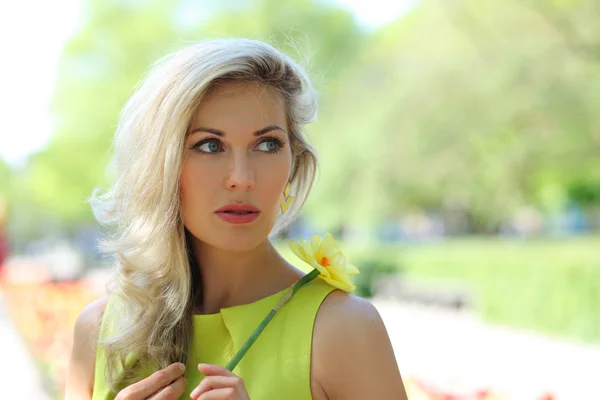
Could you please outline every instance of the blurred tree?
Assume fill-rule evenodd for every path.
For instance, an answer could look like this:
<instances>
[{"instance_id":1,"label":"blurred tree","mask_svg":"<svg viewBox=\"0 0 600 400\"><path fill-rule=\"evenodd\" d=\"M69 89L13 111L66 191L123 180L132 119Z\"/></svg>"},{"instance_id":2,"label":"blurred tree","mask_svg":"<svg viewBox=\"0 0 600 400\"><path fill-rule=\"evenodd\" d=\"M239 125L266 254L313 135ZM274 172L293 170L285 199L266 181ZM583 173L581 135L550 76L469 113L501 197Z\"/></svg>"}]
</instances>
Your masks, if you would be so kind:
<instances>
[{"instance_id":1,"label":"blurred tree","mask_svg":"<svg viewBox=\"0 0 600 400\"><path fill-rule=\"evenodd\" d=\"M549 1L525 0L520 0L521 3L532 11L536 13L546 21L562 39L565 44L574 52L594 62L600 61L600 10L600 3L594 0L553 0Z\"/></svg>"},{"instance_id":2,"label":"blurred tree","mask_svg":"<svg viewBox=\"0 0 600 400\"><path fill-rule=\"evenodd\" d=\"M4 194L5 195L8 190L9 186L9 181L11 174L11 170L7 163L2 159L0 157L0 195Z\"/></svg>"},{"instance_id":3,"label":"blurred tree","mask_svg":"<svg viewBox=\"0 0 600 400\"><path fill-rule=\"evenodd\" d=\"M521 2L423 1L406 17L380 31L342 80L346 83L338 93L320 126L333 134L319 142L327 164L322 184L317 187L313 210L316 214L321 203L336 204L334 220L339 221L348 216L360 223L378 222L416 207L428 210L466 213L475 232L496 231L515 210L523 205L534 204L547 210L565 203L573 191L567 188L590 169L600 170L600 119L595 111L599 102L600 76L597 63L557 36L554 27ZM573 6L571 12L559 16L584 31L598 21L598 12L592 18Z\"/></svg>"}]
</instances>

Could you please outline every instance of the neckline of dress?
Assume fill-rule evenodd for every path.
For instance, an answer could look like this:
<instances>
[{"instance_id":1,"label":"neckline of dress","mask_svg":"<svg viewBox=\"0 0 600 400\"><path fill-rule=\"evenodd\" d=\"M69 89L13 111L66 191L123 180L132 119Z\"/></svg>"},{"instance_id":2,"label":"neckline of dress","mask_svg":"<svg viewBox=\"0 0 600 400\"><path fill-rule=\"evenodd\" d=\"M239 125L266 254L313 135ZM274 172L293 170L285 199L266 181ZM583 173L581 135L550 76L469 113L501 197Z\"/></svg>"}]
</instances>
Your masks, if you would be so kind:
<instances>
[{"instance_id":1,"label":"neckline of dress","mask_svg":"<svg viewBox=\"0 0 600 400\"><path fill-rule=\"evenodd\" d=\"M221 308L218 313L204 314L193 314L193 319L206 319L218 317L222 316L223 311L229 312L235 310L257 305L278 296L282 296L289 288L285 288L280 291L256 300L252 302L233 306Z\"/></svg>"}]
</instances>

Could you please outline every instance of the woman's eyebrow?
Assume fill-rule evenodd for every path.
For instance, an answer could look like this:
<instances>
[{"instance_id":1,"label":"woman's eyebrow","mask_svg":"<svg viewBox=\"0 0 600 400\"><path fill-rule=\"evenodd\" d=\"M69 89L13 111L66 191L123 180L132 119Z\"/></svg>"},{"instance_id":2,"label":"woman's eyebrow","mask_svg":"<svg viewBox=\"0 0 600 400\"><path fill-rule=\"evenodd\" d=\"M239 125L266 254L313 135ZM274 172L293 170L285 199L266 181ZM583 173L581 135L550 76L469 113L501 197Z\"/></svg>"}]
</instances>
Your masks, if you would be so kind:
<instances>
[{"instance_id":1,"label":"woman's eyebrow","mask_svg":"<svg viewBox=\"0 0 600 400\"><path fill-rule=\"evenodd\" d=\"M190 135L197 132L205 132L213 134L221 137L225 136L225 132L216 129L203 127L199 127L190 131L189 134ZM260 136L274 130L279 130L287 134L284 128L279 125L271 125L256 131L252 134L255 136Z\"/></svg>"}]
</instances>

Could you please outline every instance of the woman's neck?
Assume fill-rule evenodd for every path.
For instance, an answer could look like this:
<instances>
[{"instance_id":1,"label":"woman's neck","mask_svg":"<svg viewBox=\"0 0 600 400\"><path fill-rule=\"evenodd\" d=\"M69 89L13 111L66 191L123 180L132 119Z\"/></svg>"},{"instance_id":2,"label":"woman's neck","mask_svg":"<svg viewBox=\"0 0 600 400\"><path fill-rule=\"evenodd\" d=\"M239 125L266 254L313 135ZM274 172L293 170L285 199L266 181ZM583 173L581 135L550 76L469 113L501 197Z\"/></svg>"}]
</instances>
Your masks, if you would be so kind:
<instances>
[{"instance_id":1,"label":"woman's neck","mask_svg":"<svg viewBox=\"0 0 600 400\"><path fill-rule=\"evenodd\" d=\"M302 276L302 273L294 268L283 259L267 239L260 245L248 252L230 252L215 248L203 243L195 243L193 247L197 263L201 271L202 281L202 302L196 313L209 314L217 313L222 308L250 303L284 289Z\"/></svg>"}]
</instances>

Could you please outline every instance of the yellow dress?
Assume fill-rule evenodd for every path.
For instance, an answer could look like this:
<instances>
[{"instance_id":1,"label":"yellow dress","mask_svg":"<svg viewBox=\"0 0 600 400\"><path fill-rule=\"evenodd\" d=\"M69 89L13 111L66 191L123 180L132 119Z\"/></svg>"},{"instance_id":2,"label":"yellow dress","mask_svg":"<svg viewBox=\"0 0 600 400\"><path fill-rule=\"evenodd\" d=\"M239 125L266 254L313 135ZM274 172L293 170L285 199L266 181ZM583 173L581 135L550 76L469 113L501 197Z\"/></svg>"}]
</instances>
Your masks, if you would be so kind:
<instances>
[{"instance_id":1,"label":"yellow dress","mask_svg":"<svg viewBox=\"0 0 600 400\"><path fill-rule=\"evenodd\" d=\"M323 301L335 288L321 279L316 279L301 287L288 302L281 308L234 370L235 374L243 378L251 400L270 400L275 399L298 400L307 400L312 399L310 387L310 369L313 327L318 310ZM197 369L197 363L207 363L225 366L245 342L255 329L285 293L287 289L252 303L223 309L217 314L194 316L193 326L194 332L185 374L188 384L186 392L180 399L189 399L190 392L199 384L203 377ZM115 395L110 392L104 378L105 356L103 349L98 346L96 354L93 400L105 400L114 399ZM148 376L155 370L149 367L141 376ZM103 337L106 322L103 318L100 336Z\"/></svg>"}]
</instances>

